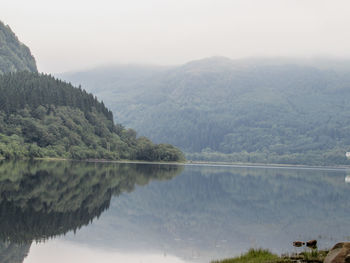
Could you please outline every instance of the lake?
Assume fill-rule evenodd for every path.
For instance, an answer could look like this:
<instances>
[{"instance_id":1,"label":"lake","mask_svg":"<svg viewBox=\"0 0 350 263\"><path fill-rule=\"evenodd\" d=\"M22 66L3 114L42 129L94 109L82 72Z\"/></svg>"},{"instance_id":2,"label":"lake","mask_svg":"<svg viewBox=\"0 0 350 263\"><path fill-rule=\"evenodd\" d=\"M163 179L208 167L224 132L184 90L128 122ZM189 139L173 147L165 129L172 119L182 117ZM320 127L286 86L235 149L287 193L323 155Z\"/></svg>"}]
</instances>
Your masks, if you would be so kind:
<instances>
[{"instance_id":1,"label":"lake","mask_svg":"<svg viewBox=\"0 0 350 263\"><path fill-rule=\"evenodd\" d=\"M101 263L118 262L167 262L171 263L204 262L238 255L252 248L267 248L277 253L290 253L296 251L291 245L293 241L317 239L321 248L329 248L337 242L350 240L350 171L343 169L318 169L263 167L248 167L193 165L128 164L55 161L0 161L0 262L13 263L97 262Z\"/></svg>"}]
</instances>

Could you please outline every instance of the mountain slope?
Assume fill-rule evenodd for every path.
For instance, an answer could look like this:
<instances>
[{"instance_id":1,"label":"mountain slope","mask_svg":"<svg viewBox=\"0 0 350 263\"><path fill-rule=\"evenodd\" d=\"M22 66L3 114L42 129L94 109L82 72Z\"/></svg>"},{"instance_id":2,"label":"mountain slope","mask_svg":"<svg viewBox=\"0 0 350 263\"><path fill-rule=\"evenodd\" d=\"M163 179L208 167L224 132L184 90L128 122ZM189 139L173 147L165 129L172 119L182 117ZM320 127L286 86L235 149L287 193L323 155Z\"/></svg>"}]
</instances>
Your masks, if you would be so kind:
<instances>
[{"instance_id":1,"label":"mountain slope","mask_svg":"<svg viewBox=\"0 0 350 263\"><path fill-rule=\"evenodd\" d=\"M134 159L152 161L175 161L184 160L183 154L176 148L168 144L154 144L148 139L144 137L137 138L135 130L126 129L120 124L115 125L112 112L94 96L81 89L54 78L50 75L38 74L36 68L35 61L28 48L20 42L9 27L0 22L0 158L47 157L61 157L75 159Z\"/></svg>"},{"instance_id":2,"label":"mountain slope","mask_svg":"<svg viewBox=\"0 0 350 263\"><path fill-rule=\"evenodd\" d=\"M6 25L0 21L0 75L7 72L26 71L37 72L36 62L30 51L28 47L21 43L16 36L12 31L9 26Z\"/></svg>"},{"instance_id":3,"label":"mountain slope","mask_svg":"<svg viewBox=\"0 0 350 263\"><path fill-rule=\"evenodd\" d=\"M166 141L179 147L188 153L189 158L194 159L253 162L264 162L306 164L346 164L345 152L350 150L350 141L348 135L350 131L350 106L347 102L350 98L350 71L348 67L337 67L335 62L329 67L320 62L314 64L283 60L248 60L236 61L220 57L216 57L188 63L182 66L170 68L138 81L138 75L131 81L125 80L114 85L101 86L95 95L104 100L121 123L138 130L142 134L158 142ZM87 89L97 89L95 84L85 82ZM72 75L62 75L62 79L73 80ZM79 78L74 78L75 83L79 83ZM108 75L104 81L108 84ZM112 75L121 72L117 70Z\"/></svg>"},{"instance_id":4,"label":"mountain slope","mask_svg":"<svg viewBox=\"0 0 350 263\"><path fill-rule=\"evenodd\" d=\"M3 74L0 78L0 156L7 158L36 157L62 157L76 159L134 159L152 161L177 161L183 159L182 153L173 146L166 144L155 145L151 141L144 137L137 138L135 130L125 129L122 125L114 125L112 112L107 109L97 98L83 90L47 75L27 72Z\"/></svg>"}]
</instances>

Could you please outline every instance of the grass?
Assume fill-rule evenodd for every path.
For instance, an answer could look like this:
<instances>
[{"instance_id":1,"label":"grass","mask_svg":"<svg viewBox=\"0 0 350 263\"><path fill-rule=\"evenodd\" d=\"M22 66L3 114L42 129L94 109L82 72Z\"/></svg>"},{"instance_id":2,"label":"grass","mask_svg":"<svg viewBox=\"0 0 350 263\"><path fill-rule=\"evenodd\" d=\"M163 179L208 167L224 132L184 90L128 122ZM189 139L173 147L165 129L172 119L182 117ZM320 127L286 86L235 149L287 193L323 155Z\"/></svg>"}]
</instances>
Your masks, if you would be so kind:
<instances>
[{"instance_id":1,"label":"grass","mask_svg":"<svg viewBox=\"0 0 350 263\"><path fill-rule=\"evenodd\" d=\"M319 251L316 249L314 249L310 251L307 251L300 253L301 254L299 255L303 257L305 261L315 261L319 260L319 261L323 262L323 260L326 256L328 252L329 251Z\"/></svg>"},{"instance_id":2,"label":"grass","mask_svg":"<svg viewBox=\"0 0 350 263\"><path fill-rule=\"evenodd\" d=\"M316 249L302 252L298 254L278 256L265 249L250 249L249 251L242 255L238 257L228 259L213 261L210 263L298 263L315 263L322 262L327 255L328 251L319 251Z\"/></svg>"},{"instance_id":3,"label":"grass","mask_svg":"<svg viewBox=\"0 0 350 263\"><path fill-rule=\"evenodd\" d=\"M220 260L222 261L212 261L212 263L249 263L276 262L276 261L279 257L277 255L273 254L268 250L264 249L251 249L246 253L241 255L241 256L235 258Z\"/></svg>"}]
</instances>

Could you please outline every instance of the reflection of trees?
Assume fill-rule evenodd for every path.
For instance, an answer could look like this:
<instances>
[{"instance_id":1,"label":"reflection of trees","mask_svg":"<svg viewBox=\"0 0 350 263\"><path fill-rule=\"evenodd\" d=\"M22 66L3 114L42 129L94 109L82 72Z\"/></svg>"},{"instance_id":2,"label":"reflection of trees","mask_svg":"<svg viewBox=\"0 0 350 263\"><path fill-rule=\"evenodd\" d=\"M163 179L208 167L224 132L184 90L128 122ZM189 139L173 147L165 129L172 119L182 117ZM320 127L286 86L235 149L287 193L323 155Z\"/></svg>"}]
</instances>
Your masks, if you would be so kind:
<instances>
[{"instance_id":1,"label":"reflection of trees","mask_svg":"<svg viewBox=\"0 0 350 263\"><path fill-rule=\"evenodd\" d=\"M29 243L18 244L7 242L0 242L0 259L2 263L22 263L24 259L27 255L29 251L30 247L31 244Z\"/></svg>"},{"instance_id":2,"label":"reflection of trees","mask_svg":"<svg viewBox=\"0 0 350 263\"><path fill-rule=\"evenodd\" d=\"M109 207L111 196L132 191L136 185L145 185L151 180L169 179L177 175L181 170L180 166L115 164L75 162L28 162L20 161L18 162L1 162L0 167L0 239L5 242L2 246L11 242L19 244L29 243L34 240L39 241L57 235L63 234L71 230L75 231L93 220Z\"/></svg>"},{"instance_id":3,"label":"reflection of trees","mask_svg":"<svg viewBox=\"0 0 350 263\"><path fill-rule=\"evenodd\" d=\"M98 232L104 236L103 246L108 246L109 244L128 251L151 249L167 250L171 254L192 260L193 250L201 254L200 262L240 253L254 245L273 248L277 252L291 251L291 241L299 239L306 240L319 235L325 236L342 237L342 231L350 227L349 219L350 203L349 186L344 183L344 173L339 171L324 171L295 169L267 169L247 168L188 166L181 176L165 184L151 184L146 188L129 195L119 198L118 202L113 202L111 212L99 223L106 227L105 232ZM134 234L133 238L129 238L130 232ZM100 240L92 245L99 245Z\"/></svg>"}]
</instances>

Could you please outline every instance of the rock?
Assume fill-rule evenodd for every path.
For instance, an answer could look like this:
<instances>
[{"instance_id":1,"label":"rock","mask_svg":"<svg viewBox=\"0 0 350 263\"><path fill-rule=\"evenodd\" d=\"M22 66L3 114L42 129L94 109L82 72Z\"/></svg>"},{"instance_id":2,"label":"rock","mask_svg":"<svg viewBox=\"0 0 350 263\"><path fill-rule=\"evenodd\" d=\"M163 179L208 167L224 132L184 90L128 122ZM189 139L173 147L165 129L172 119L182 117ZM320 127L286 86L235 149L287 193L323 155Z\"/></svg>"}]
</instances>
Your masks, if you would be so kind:
<instances>
[{"instance_id":1,"label":"rock","mask_svg":"<svg viewBox=\"0 0 350 263\"><path fill-rule=\"evenodd\" d=\"M306 242L306 246L313 249L317 248L317 240L310 240Z\"/></svg>"},{"instance_id":2,"label":"rock","mask_svg":"<svg viewBox=\"0 0 350 263\"><path fill-rule=\"evenodd\" d=\"M343 242L336 244L330 251L327 255L324 261L324 263L350 263L350 242Z\"/></svg>"},{"instance_id":3,"label":"rock","mask_svg":"<svg viewBox=\"0 0 350 263\"><path fill-rule=\"evenodd\" d=\"M293 244L294 247L300 247L306 244L304 243L306 242L298 241L294 241Z\"/></svg>"}]
</instances>

